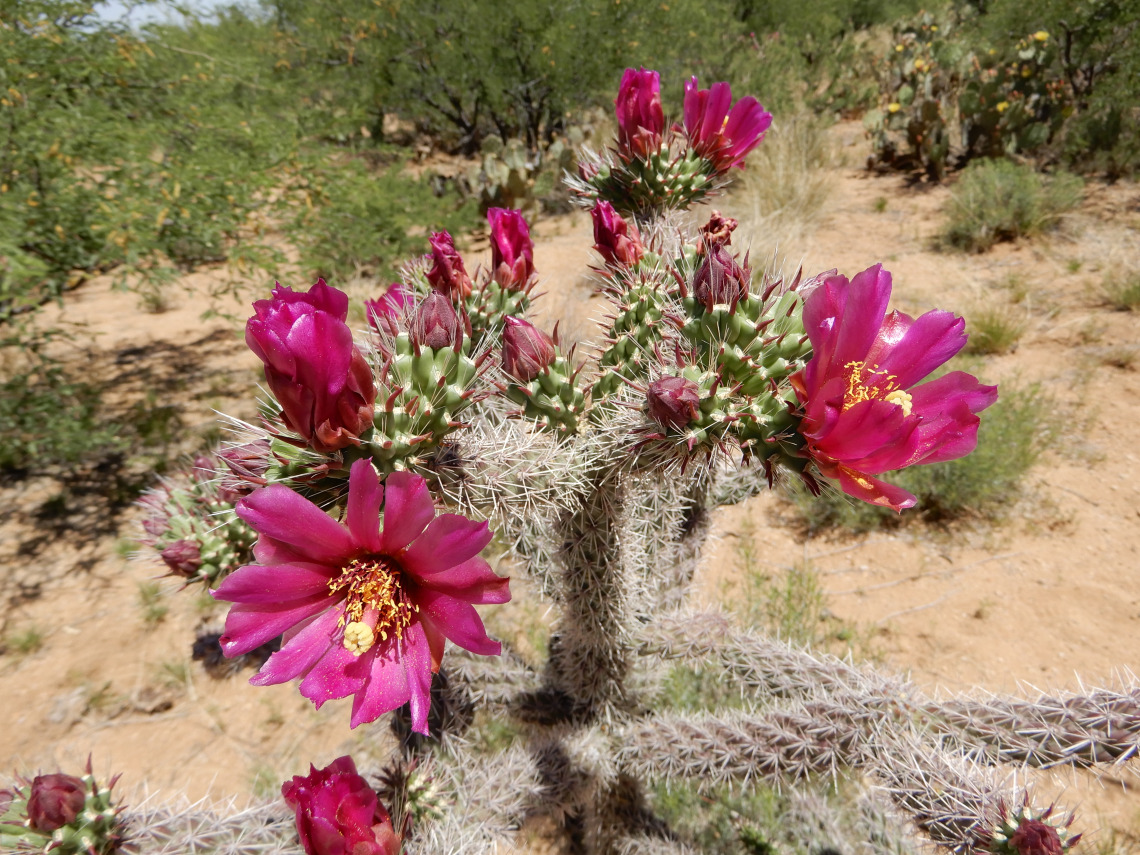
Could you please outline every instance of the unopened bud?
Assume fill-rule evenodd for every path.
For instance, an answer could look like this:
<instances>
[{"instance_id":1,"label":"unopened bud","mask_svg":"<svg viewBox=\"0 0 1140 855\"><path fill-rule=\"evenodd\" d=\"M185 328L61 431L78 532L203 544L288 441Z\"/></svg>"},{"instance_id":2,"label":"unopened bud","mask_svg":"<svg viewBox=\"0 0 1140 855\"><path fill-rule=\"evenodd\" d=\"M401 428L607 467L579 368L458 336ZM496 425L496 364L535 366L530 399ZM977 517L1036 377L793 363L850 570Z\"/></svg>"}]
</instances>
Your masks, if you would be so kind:
<instances>
[{"instance_id":1,"label":"unopened bud","mask_svg":"<svg viewBox=\"0 0 1140 855\"><path fill-rule=\"evenodd\" d=\"M495 280L502 288L512 291L525 291L535 274L533 255L534 244L530 237L529 227L519 210L490 208L487 215L491 233L492 273Z\"/></svg>"},{"instance_id":2,"label":"unopened bud","mask_svg":"<svg viewBox=\"0 0 1140 855\"><path fill-rule=\"evenodd\" d=\"M700 393L696 383L686 378L674 376L665 376L649 384L647 395L649 413L652 418L663 426L682 430L699 417Z\"/></svg>"},{"instance_id":3,"label":"unopened bud","mask_svg":"<svg viewBox=\"0 0 1140 855\"><path fill-rule=\"evenodd\" d=\"M34 777L31 786L27 806L28 815L32 828L40 832L49 833L74 822L86 805L86 794L84 782L80 778L59 773Z\"/></svg>"},{"instance_id":4,"label":"unopened bud","mask_svg":"<svg viewBox=\"0 0 1140 855\"><path fill-rule=\"evenodd\" d=\"M459 317L449 297L438 291L432 291L418 306L412 323L411 336L413 343L420 347L426 347L436 350L455 347L462 339L462 329Z\"/></svg>"},{"instance_id":5,"label":"unopened bud","mask_svg":"<svg viewBox=\"0 0 1140 855\"><path fill-rule=\"evenodd\" d=\"M430 238L433 264L426 277L433 287L447 293L454 299L466 297L472 292L472 281L465 268L462 258L455 248L452 236L446 231L433 233Z\"/></svg>"},{"instance_id":6,"label":"unopened bud","mask_svg":"<svg viewBox=\"0 0 1140 855\"><path fill-rule=\"evenodd\" d=\"M502 348L502 364L505 372L521 382L530 382L552 364L556 357L556 351L553 340L545 333L526 321L508 315L505 319Z\"/></svg>"},{"instance_id":7,"label":"unopened bud","mask_svg":"<svg viewBox=\"0 0 1140 855\"><path fill-rule=\"evenodd\" d=\"M195 576L202 563L199 546L192 541L181 539L170 544L161 551L161 559L174 574L184 578L191 578Z\"/></svg>"},{"instance_id":8,"label":"unopened bud","mask_svg":"<svg viewBox=\"0 0 1140 855\"><path fill-rule=\"evenodd\" d=\"M717 244L708 248L704 261L694 277L693 286L693 296L710 312L716 304L727 304L733 306L740 300L747 296L751 274L747 268L741 266L722 244Z\"/></svg>"},{"instance_id":9,"label":"unopened bud","mask_svg":"<svg viewBox=\"0 0 1140 855\"><path fill-rule=\"evenodd\" d=\"M1036 819L1023 819L1009 841L1009 845L1020 855L1062 855L1064 848L1059 833L1054 826Z\"/></svg>"},{"instance_id":10,"label":"unopened bud","mask_svg":"<svg viewBox=\"0 0 1140 855\"><path fill-rule=\"evenodd\" d=\"M644 252L636 226L624 220L609 202L601 200L592 210L595 244L594 248L600 253L607 264L615 266L621 265L632 266L639 262Z\"/></svg>"}]
</instances>

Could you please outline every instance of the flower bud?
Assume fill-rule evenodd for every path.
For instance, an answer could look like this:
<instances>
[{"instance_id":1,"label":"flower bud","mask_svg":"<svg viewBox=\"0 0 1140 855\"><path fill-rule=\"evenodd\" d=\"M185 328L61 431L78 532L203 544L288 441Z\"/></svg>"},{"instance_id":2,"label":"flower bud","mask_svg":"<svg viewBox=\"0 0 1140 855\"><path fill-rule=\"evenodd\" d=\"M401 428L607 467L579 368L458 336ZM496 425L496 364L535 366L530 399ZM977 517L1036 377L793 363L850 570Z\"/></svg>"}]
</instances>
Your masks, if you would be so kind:
<instances>
[{"instance_id":1,"label":"flower bud","mask_svg":"<svg viewBox=\"0 0 1140 855\"><path fill-rule=\"evenodd\" d=\"M525 383L533 380L554 362L556 355L556 350L552 338L528 322L508 315L505 319L502 346L502 363L504 371L515 379Z\"/></svg>"},{"instance_id":2,"label":"flower bud","mask_svg":"<svg viewBox=\"0 0 1140 855\"><path fill-rule=\"evenodd\" d=\"M682 430L699 417L700 393L696 383L686 378L675 376L665 376L649 384L647 395L649 413L652 418L663 426Z\"/></svg>"},{"instance_id":3,"label":"flower bud","mask_svg":"<svg viewBox=\"0 0 1140 855\"><path fill-rule=\"evenodd\" d=\"M45 833L49 833L74 822L86 805L86 792L84 783L80 778L59 773L34 777L27 803L27 812L33 829Z\"/></svg>"},{"instance_id":4,"label":"flower bud","mask_svg":"<svg viewBox=\"0 0 1140 855\"><path fill-rule=\"evenodd\" d=\"M529 228L520 211L500 208L490 208L487 215L491 230L492 273L495 280L502 288L512 291L524 290L535 274L533 259L533 243L530 237Z\"/></svg>"},{"instance_id":5,"label":"flower bud","mask_svg":"<svg viewBox=\"0 0 1140 855\"><path fill-rule=\"evenodd\" d=\"M1009 846L1016 851L1018 855L1062 855L1064 849L1059 833L1054 826L1036 819L1023 819L1009 841Z\"/></svg>"},{"instance_id":6,"label":"flower bud","mask_svg":"<svg viewBox=\"0 0 1140 855\"><path fill-rule=\"evenodd\" d=\"M453 299L466 298L472 291L472 280L466 272L462 258L455 249L452 236L446 231L433 233L430 238L433 264L426 277L433 287L445 292Z\"/></svg>"},{"instance_id":7,"label":"flower bud","mask_svg":"<svg viewBox=\"0 0 1140 855\"><path fill-rule=\"evenodd\" d=\"M456 347L462 340L462 328L459 317L449 297L442 292L433 290L417 307L411 327L411 338L414 345L438 350Z\"/></svg>"},{"instance_id":8,"label":"flower bud","mask_svg":"<svg viewBox=\"0 0 1140 855\"><path fill-rule=\"evenodd\" d=\"M626 157L644 158L651 152L655 152L660 148L665 122L660 96L659 73L645 69L635 70L627 67L623 75L615 103L618 132L619 151Z\"/></svg>"},{"instance_id":9,"label":"flower bud","mask_svg":"<svg viewBox=\"0 0 1140 855\"><path fill-rule=\"evenodd\" d=\"M296 825L301 844L306 855L399 855L401 839L394 829L390 816L366 781L358 774L355 765L348 755L335 760L326 768L319 770L312 766L309 776L296 776L282 785L282 794L287 804L295 810Z\"/></svg>"},{"instance_id":10,"label":"flower bud","mask_svg":"<svg viewBox=\"0 0 1140 855\"><path fill-rule=\"evenodd\" d=\"M602 256L606 263L613 266L632 266L639 262L644 252L636 226L627 222L620 216L609 202L600 200L591 211L593 222L595 243L594 247Z\"/></svg>"},{"instance_id":11,"label":"flower bud","mask_svg":"<svg viewBox=\"0 0 1140 855\"><path fill-rule=\"evenodd\" d=\"M710 312L716 304L727 304L733 307L740 300L747 296L751 277L751 271L741 266L722 244L715 244L707 248L704 262L697 271L693 283L693 296Z\"/></svg>"},{"instance_id":12,"label":"flower bud","mask_svg":"<svg viewBox=\"0 0 1140 855\"><path fill-rule=\"evenodd\" d=\"M196 574L202 563L199 545L192 541L181 539L170 544L161 551L161 558L173 574L184 578L193 578Z\"/></svg>"},{"instance_id":13,"label":"flower bud","mask_svg":"<svg viewBox=\"0 0 1140 855\"><path fill-rule=\"evenodd\" d=\"M406 311L414 302L414 295L408 288L401 283L392 283L382 296L375 300L365 300L366 315L371 326L378 331L394 336L399 333L399 322L404 316Z\"/></svg>"}]
</instances>

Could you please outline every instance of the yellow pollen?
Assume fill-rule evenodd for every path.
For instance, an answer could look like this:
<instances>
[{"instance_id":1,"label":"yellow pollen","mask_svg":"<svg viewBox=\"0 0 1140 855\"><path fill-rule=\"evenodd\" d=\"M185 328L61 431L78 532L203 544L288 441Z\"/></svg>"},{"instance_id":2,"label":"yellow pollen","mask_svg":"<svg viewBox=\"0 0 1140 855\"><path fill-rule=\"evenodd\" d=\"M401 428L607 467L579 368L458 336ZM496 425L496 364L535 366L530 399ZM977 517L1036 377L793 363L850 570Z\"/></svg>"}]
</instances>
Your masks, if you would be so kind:
<instances>
[{"instance_id":1,"label":"yellow pollen","mask_svg":"<svg viewBox=\"0 0 1140 855\"><path fill-rule=\"evenodd\" d=\"M846 411L856 404L867 400L882 400L899 405L903 408L904 416L910 416L912 407L910 394L899 388L896 375L888 374L876 366L868 367L864 361L849 362L844 366L847 372L847 387L844 397L843 410Z\"/></svg>"},{"instance_id":2,"label":"yellow pollen","mask_svg":"<svg viewBox=\"0 0 1140 855\"><path fill-rule=\"evenodd\" d=\"M366 652L374 643L375 635L371 627L362 622L353 621L346 624L344 628L344 646L354 654L358 656Z\"/></svg>"},{"instance_id":3,"label":"yellow pollen","mask_svg":"<svg viewBox=\"0 0 1140 855\"><path fill-rule=\"evenodd\" d=\"M897 404L902 407L904 417L910 416L912 409L912 398L910 394L903 390L899 389L891 392L885 396L884 400L891 403Z\"/></svg>"},{"instance_id":4,"label":"yellow pollen","mask_svg":"<svg viewBox=\"0 0 1140 855\"><path fill-rule=\"evenodd\" d=\"M337 625L344 627L343 645L357 656L366 652L378 640L387 641L391 632L399 639L410 624L418 607L409 600L400 581L402 573L396 561L383 556L370 556L351 561L336 578L329 580L330 593L346 590L344 614Z\"/></svg>"}]
</instances>

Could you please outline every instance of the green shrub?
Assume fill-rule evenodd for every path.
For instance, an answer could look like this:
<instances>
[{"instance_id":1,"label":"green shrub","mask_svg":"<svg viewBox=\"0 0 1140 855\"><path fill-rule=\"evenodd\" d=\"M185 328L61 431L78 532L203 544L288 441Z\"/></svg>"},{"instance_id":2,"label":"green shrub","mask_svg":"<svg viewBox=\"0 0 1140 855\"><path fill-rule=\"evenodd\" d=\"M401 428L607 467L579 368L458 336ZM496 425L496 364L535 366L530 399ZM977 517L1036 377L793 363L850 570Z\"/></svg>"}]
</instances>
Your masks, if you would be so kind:
<instances>
[{"instance_id":1,"label":"green shrub","mask_svg":"<svg viewBox=\"0 0 1140 855\"><path fill-rule=\"evenodd\" d=\"M1037 234L1057 224L1064 213L1076 207L1082 199L1083 183L1079 177L1066 173L1059 173L1050 177L1039 175L1030 166L998 160L973 163L964 172L953 190L949 206L949 217L943 235L949 245L968 251L984 251L998 241L1011 240Z\"/></svg>"},{"instance_id":2,"label":"green shrub","mask_svg":"<svg viewBox=\"0 0 1140 855\"><path fill-rule=\"evenodd\" d=\"M1005 306L986 308L971 314L969 320L969 338L965 352L972 355L1006 354L1013 351L1027 328L1024 313L1018 313Z\"/></svg>"},{"instance_id":3,"label":"green shrub","mask_svg":"<svg viewBox=\"0 0 1140 855\"><path fill-rule=\"evenodd\" d=\"M1102 283L1101 290L1104 301L1107 305L1118 311L1140 311L1140 273L1134 272L1110 274Z\"/></svg>"},{"instance_id":4,"label":"green shrub","mask_svg":"<svg viewBox=\"0 0 1140 855\"><path fill-rule=\"evenodd\" d=\"M973 517L998 520L1019 494L1025 475L1055 439L1057 424L1052 414L1053 406L1036 385L1018 387L1002 384L997 402L981 414L977 449L966 457L949 462L917 466L886 475L885 479L910 491L918 500L916 507L900 514L857 501L831 489L818 497L811 496L804 488L793 486L791 499L801 519L812 529L842 528L860 532L920 519L937 522Z\"/></svg>"}]
</instances>

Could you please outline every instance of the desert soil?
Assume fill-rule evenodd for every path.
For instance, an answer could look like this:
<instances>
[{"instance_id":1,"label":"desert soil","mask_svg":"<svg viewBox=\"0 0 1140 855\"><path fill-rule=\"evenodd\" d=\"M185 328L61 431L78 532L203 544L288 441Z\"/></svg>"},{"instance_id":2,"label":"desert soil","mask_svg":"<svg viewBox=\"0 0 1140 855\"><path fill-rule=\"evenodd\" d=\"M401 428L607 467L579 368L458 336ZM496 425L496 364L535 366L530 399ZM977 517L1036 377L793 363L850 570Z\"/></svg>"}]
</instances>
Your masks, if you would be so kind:
<instances>
[{"instance_id":1,"label":"desert soil","mask_svg":"<svg viewBox=\"0 0 1140 855\"><path fill-rule=\"evenodd\" d=\"M781 497L769 495L717 513L716 537L694 586L697 600L722 603L740 581L740 538L751 537L763 566L775 575L805 560L821 575L830 613L861 628L882 667L904 672L926 693L1016 693L1116 685L1140 662L1140 371L1112 366L1104 355L1140 347L1140 313L1115 312L1102 304L1097 288L1109 271L1140 258L1140 187L1089 184L1085 205L1056 234L974 255L939 252L932 245L950 196L946 187L910 186L898 176L874 176L860 168L864 146L857 126L840 125L833 133L838 155L820 218L780 242L785 267L855 273L880 260L894 274L896 305L913 314L938 306L965 314L1006 303L1027 325L1016 352L986 359L981 373L988 382L1039 383L1065 425L1062 440L1030 473L1023 496L999 524L968 521L943 530L917 524L864 536L804 536ZM253 689L244 683L250 672L213 680L189 654L196 630L220 626L223 614L195 589L179 593L176 580L161 579L167 613L161 621L146 621L138 586L162 576L156 562L128 558L138 511L87 501L91 483L65 483L31 469L0 484L0 633L10 638L33 627L44 635L41 649L26 654L9 647L0 659L0 769L18 772L76 770L90 753L99 772L121 772L128 801L154 796L220 799L275 792L282 779L350 751L361 761L383 757L390 742L383 724L349 730L347 702L331 702L317 712L290 686ZM214 409L250 418L260 368L241 340L241 324L258 283L240 299L212 301L232 318L200 319L220 270L187 275L162 314L145 313L136 295L114 289L108 278L91 280L44 313L44 326L63 322L77 334L65 355L108 386L107 399L125 413L133 400L172 408L190 451L215 421ZM572 214L539 223L535 256L546 296L538 303L543 319L563 318L568 336L585 339L604 308L586 275L592 238L587 214ZM1131 771L1095 785L1077 775L1043 781L1046 791L1083 810L1082 827L1116 829L1120 841L1140 842L1140 807ZM740 199L726 198L718 206L745 221L737 235L750 231ZM1025 285L1024 299L1014 305L1004 284L1013 275ZM753 258L771 251L772 237L753 233ZM374 296L368 283L351 283L353 297Z\"/></svg>"}]
</instances>

